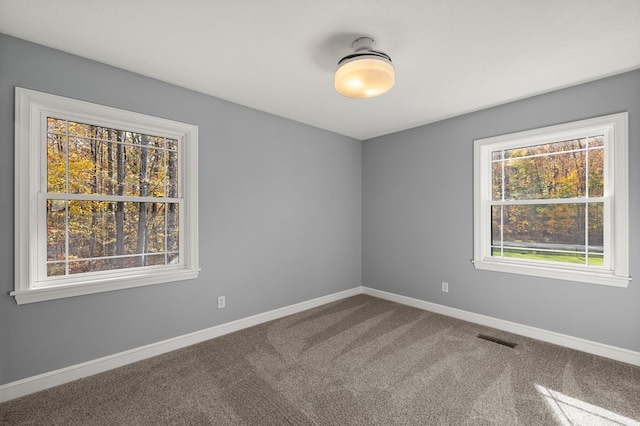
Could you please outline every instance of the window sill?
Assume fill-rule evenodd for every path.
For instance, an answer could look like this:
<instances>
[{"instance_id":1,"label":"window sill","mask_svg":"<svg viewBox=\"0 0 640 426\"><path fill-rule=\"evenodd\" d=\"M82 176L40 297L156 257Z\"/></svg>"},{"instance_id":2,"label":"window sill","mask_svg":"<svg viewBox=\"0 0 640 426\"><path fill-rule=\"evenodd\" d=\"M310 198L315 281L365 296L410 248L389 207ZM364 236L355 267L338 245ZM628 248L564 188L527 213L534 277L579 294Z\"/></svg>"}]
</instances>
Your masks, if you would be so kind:
<instances>
[{"instance_id":1,"label":"window sill","mask_svg":"<svg viewBox=\"0 0 640 426\"><path fill-rule=\"evenodd\" d=\"M627 288L631 277L615 275L608 271L599 272L576 269L561 269L544 266L532 265L525 265L517 263L490 261L492 260L477 260L473 262L475 269L518 274L580 282L594 284L618 287Z\"/></svg>"},{"instance_id":2,"label":"window sill","mask_svg":"<svg viewBox=\"0 0 640 426\"><path fill-rule=\"evenodd\" d=\"M66 284L53 286L30 288L32 289L11 292L10 295L14 297L18 305L98 293L157 284L178 281L193 279L197 278L200 269L175 268L170 270L164 269L160 271L128 271L127 276L115 277L96 277L86 280L81 283Z\"/></svg>"}]
</instances>

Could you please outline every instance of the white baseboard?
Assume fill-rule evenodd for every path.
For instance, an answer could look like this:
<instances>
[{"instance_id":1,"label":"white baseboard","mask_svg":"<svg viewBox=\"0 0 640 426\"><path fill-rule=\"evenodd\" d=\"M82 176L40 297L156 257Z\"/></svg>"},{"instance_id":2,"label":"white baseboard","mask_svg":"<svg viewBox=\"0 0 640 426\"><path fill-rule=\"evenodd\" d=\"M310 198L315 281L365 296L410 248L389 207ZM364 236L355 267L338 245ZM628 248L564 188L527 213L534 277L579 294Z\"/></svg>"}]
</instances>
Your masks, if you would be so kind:
<instances>
[{"instance_id":1,"label":"white baseboard","mask_svg":"<svg viewBox=\"0 0 640 426\"><path fill-rule=\"evenodd\" d=\"M276 319L359 294L363 292L362 287L355 288L310 300L209 328L100 358L13 382L0 386L0 402L6 401L73 381L85 377L96 374L172 351Z\"/></svg>"},{"instance_id":2,"label":"white baseboard","mask_svg":"<svg viewBox=\"0 0 640 426\"><path fill-rule=\"evenodd\" d=\"M356 287L351 289L270 311L155 343L27 378L0 386L0 402L6 401L126 365L253 326L359 294L365 294L406 305L532 338L635 365L640 367L640 353L537 328L503 320L421 300L366 287Z\"/></svg>"},{"instance_id":3,"label":"white baseboard","mask_svg":"<svg viewBox=\"0 0 640 426\"><path fill-rule=\"evenodd\" d=\"M550 331L495 318L441 305L366 287L363 287L363 293L372 296L410 306L470 322L558 345L634 365L640 366L640 352L633 351L583 339Z\"/></svg>"}]
</instances>

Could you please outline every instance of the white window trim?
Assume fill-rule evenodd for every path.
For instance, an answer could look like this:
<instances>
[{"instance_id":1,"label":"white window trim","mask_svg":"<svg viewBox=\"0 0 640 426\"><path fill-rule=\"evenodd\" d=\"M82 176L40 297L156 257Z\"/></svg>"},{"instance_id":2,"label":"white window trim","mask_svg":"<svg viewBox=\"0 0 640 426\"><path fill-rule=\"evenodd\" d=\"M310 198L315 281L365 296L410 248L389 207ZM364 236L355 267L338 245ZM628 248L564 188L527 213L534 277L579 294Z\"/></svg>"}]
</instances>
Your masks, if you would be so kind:
<instances>
[{"instance_id":1,"label":"white window trim","mask_svg":"<svg viewBox=\"0 0 640 426\"><path fill-rule=\"evenodd\" d=\"M473 262L476 269L519 274L620 287L627 287L630 280L629 273L629 252L628 157L628 112L584 120L478 140L474 140L474 257ZM490 249L491 239L491 215L489 202L491 198L491 151L525 145L534 145L555 141L571 139L592 131L606 133L609 139L608 145L605 149L605 173L612 177L605 185L605 196L610 197L611 220L605 220L605 246L608 245L613 254L610 268L603 270L554 263L534 264L513 259L492 257Z\"/></svg>"},{"instance_id":2,"label":"white window trim","mask_svg":"<svg viewBox=\"0 0 640 426\"><path fill-rule=\"evenodd\" d=\"M15 284L15 289L11 294L18 304L22 304L183 280L196 278L199 272L198 247L198 174L197 170L198 148L198 130L197 126L26 89L16 87L15 92ZM180 144L181 191L184 201L180 215L181 253L184 259L179 265L159 268L135 268L65 277L57 286L37 281L38 255L38 196L43 171L42 137L46 133L45 116L54 116L61 113L66 116L77 117L80 122L88 122L106 127L116 128L178 139Z\"/></svg>"}]
</instances>

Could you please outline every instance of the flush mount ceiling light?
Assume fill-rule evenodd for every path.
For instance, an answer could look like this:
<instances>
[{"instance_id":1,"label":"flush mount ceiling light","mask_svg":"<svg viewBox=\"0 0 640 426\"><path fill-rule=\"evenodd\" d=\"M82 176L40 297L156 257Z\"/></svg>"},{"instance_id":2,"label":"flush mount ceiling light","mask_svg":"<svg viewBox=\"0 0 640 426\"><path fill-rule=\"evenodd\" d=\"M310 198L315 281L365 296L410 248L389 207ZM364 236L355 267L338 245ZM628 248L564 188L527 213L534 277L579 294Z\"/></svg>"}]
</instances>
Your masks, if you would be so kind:
<instances>
[{"instance_id":1,"label":"flush mount ceiling light","mask_svg":"<svg viewBox=\"0 0 640 426\"><path fill-rule=\"evenodd\" d=\"M338 68L335 73L335 78L334 82L337 92L344 96L354 98L368 98L378 96L388 91L395 83L394 69L390 57L381 51L374 50L375 43L373 39L368 37L362 37L355 40L352 45L354 52L342 58L338 63Z\"/></svg>"}]
</instances>

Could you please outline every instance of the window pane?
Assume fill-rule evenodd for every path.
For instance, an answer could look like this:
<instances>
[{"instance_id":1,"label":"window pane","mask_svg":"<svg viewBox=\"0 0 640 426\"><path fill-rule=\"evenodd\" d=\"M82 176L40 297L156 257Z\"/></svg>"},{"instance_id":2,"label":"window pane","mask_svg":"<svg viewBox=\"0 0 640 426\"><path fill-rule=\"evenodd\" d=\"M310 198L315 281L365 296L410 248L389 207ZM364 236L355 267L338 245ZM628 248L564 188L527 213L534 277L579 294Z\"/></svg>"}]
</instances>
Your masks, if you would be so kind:
<instances>
[{"instance_id":1,"label":"window pane","mask_svg":"<svg viewBox=\"0 0 640 426\"><path fill-rule=\"evenodd\" d=\"M162 265L166 264L166 256L163 254L157 254L155 255L145 255L144 257L144 261L146 266Z\"/></svg>"},{"instance_id":2,"label":"window pane","mask_svg":"<svg viewBox=\"0 0 640 426\"><path fill-rule=\"evenodd\" d=\"M509 159L543 155L577 150L586 148L588 138L583 139L569 140L537 145L522 147L506 150L504 152L504 158Z\"/></svg>"},{"instance_id":3,"label":"window pane","mask_svg":"<svg viewBox=\"0 0 640 426\"><path fill-rule=\"evenodd\" d=\"M66 260L65 241L66 239L66 223L65 219L66 215L66 201L56 200L47 200L47 260Z\"/></svg>"},{"instance_id":4,"label":"window pane","mask_svg":"<svg viewBox=\"0 0 640 426\"><path fill-rule=\"evenodd\" d=\"M124 264L123 268L131 268L140 266L144 266L144 259L140 256L131 256L123 258Z\"/></svg>"},{"instance_id":5,"label":"window pane","mask_svg":"<svg viewBox=\"0 0 640 426\"><path fill-rule=\"evenodd\" d=\"M145 136L142 146L127 146L125 155L126 161L123 162L126 172L124 195L135 196L149 196L164 197L165 183L164 150L160 150L148 147L144 144L151 142L150 138Z\"/></svg>"},{"instance_id":6,"label":"window pane","mask_svg":"<svg viewBox=\"0 0 640 426\"><path fill-rule=\"evenodd\" d=\"M69 273L70 275L82 273L95 272L105 271L110 270L119 269L118 263L121 259L93 259L89 260L69 261Z\"/></svg>"},{"instance_id":7,"label":"window pane","mask_svg":"<svg viewBox=\"0 0 640 426\"><path fill-rule=\"evenodd\" d=\"M61 135L66 135L67 131L66 120L62 120L49 117L47 119L47 133L53 133Z\"/></svg>"},{"instance_id":8,"label":"window pane","mask_svg":"<svg viewBox=\"0 0 640 426\"><path fill-rule=\"evenodd\" d=\"M502 242L502 220L503 206L491 206L491 219L492 217L491 226L491 236L492 246L501 246ZM496 255L493 252L492 255Z\"/></svg>"},{"instance_id":9,"label":"window pane","mask_svg":"<svg viewBox=\"0 0 640 426\"><path fill-rule=\"evenodd\" d=\"M69 274L76 274L92 272L97 272L137 267L142 266L157 266L165 264L164 260L165 256L164 254L160 255L149 255L131 256L106 259L90 259L73 261L69 262Z\"/></svg>"},{"instance_id":10,"label":"window pane","mask_svg":"<svg viewBox=\"0 0 640 426\"><path fill-rule=\"evenodd\" d=\"M502 186L503 180L503 172L502 168L504 163L502 161L498 162L492 162L492 200L496 201L497 200L502 200L502 194L503 190Z\"/></svg>"},{"instance_id":11,"label":"window pane","mask_svg":"<svg viewBox=\"0 0 640 426\"><path fill-rule=\"evenodd\" d=\"M124 195L131 196L140 196L139 187L140 180L139 176L140 168L139 166L140 162L140 147L128 146L124 146L124 157L121 161L121 164L124 168Z\"/></svg>"},{"instance_id":12,"label":"window pane","mask_svg":"<svg viewBox=\"0 0 640 426\"><path fill-rule=\"evenodd\" d=\"M168 259L168 264L178 264L179 262L179 253L170 253L167 255Z\"/></svg>"},{"instance_id":13,"label":"window pane","mask_svg":"<svg viewBox=\"0 0 640 426\"><path fill-rule=\"evenodd\" d=\"M74 137L70 137L68 141L69 147L69 192L79 194L90 194L95 193L96 179L94 158L96 147L94 141L89 139Z\"/></svg>"},{"instance_id":14,"label":"window pane","mask_svg":"<svg viewBox=\"0 0 640 426\"><path fill-rule=\"evenodd\" d=\"M604 203L588 203L588 219L589 223L588 227L589 253L589 259L588 264L601 266L603 265L604 245Z\"/></svg>"},{"instance_id":15,"label":"window pane","mask_svg":"<svg viewBox=\"0 0 640 426\"><path fill-rule=\"evenodd\" d=\"M67 146L65 137L61 135L49 135L47 139L47 191L54 193L64 193L66 190L66 152Z\"/></svg>"},{"instance_id":16,"label":"window pane","mask_svg":"<svg viewBox=\"0 0 640 426\"><path fill-rule=\"evenodd\" d=\"M155 197L165 197L165 188L166 184L165 179L165 167L164 163L165 157L165 151L157 149L147 149L147 164L146 177L145 179L147 183L147 195Z\"/></svg>"},{"instance_id":17,"label":"window pane","mask_svg":"<svg viewBox=\"0 0 640 426\"><path fill-rule=\"evenodd\" d=\"M155 148L165 148L166 146L166 139L162 137L155 136L151 136L151 140L149 146Z\"/></svg>"},{"instance_id":18,"label":"window pane","mask_svg":"<svg viewBox=\"0 0 640 426\"><path fill-rule=\"evenodd\" d=\"M62 276L66 275L65 272L65 265L67 265L63 262L55 262L57 263L53 263L47 264L47 276Z\"/></svg>"},{"instance_id":19,"label":"window pane","mask_svg":"<svg viewBox=\"0 0 640 426\"><path fill-rule=\"evenodd\" d=\"M89 201L69 201L69 255L71 259L79 259L112 256L117 255L116 244L116 203Z\"/></svg>"},{"instance_id":20,"label":"window pane","mask_svg":"<svg viewBox=\"0 0 640 426\"><path fill-rule=\"evenodd\" d=\"M114 143L117 139L117 130L109 128L101 127L97 126L93 126L93 137L104 142L110 141Z\"/></svg>"},{"instance_id":21,"label":"window pane","mask_svg":"<svg viewBox=\"0 0 640 426\"><path fill-rule=\"evenodd\" d=\"M600 197L604 196L604 148L597 148L595 149L590 149L588 153L589 159L588 164L589 170L588 179L589 197Z\"/></svg>"},{"instance_id":22,"label":"window pane","mask_svg":"<svg viewBox=\"0 0 640 426\"><path fill-rule=\"evenodd\" d=\"M164 253L166 250L166 236L165 227L166 203L140 203L142 204L146 204L146 216L147 247L144 252L147 253Z\"/></svg>"},{"instance_id":23,"label":"window pane","mask_svg":"<svg viewBox=\"0 0 640 426\"><path fill-rule=\"evenodd\" d=\"M168 203L167 206L167 251L179 251L179 205L176 203Z\"/></svg>"},{"instance_id":24,"label":"window pane","mask_svg":"<svg viewBox=\"0 0 640 426\"><path fill-rule=\"evenodd\" d=\"M170 251L179 251L177 204L150 202L113 202L79 201L69 201L69 258L76 260L106 257L113 257L95 265L101 265L99 270L114 269L131 266L147 266L147 259L156 257L138 256L142 254L163 253L167 251L166 247L171 247ZM93 264L84 262L73 265L72 271L82 271ZM134 255L130 258L121 258L128 255ZM170 215L165 214L168 208Z\"/></svg>"},{"instance_id":25,"label":"window pane","mask_svg":"<svg viewBox=\"0 0 640 426\"><path fill-rule=\"evenodd\" d=\"M166 196L170 198L176 198L179 196L178 185L178 155L176 151L167 151L166 158L167 163L166 168L167 172L166 183L167 187L166 192Z\"/></svg>"},{"instance_id":26,"label":"window pane","mask_svg":"<svg viewBox=\"0 0 640 426\"><path fill-rule=\"evenodd\" d=\"M71 121L68 121L68 133L70 137L78 136L81 137L85 137L89 138L94 136L93 126L87 124L79 123Z\"/></svg>"},{"instance_id":27,"label":"window pane","mask_svg":"<svg viewBox=\"0 0 640 426\"><path fill-rule=\"evenodd\" d=\"M594 136L587 138L588 142L588 146L591 148L598 147L604 147L604 136L602 135L597 135L599 136Z\"/></svg>"},{"instance_id":28,"label":"window pane","mask_svg":"<svg viewBox=\"0 0 640 426\"><path fill-rule=\"evenodd\" d=\"M134 132L127 132L127 134L130 139L131 140L128 140L129 143L138 144L142 143L142 138L145 136L141 134Z\"/></svg>"}]
</instances>

